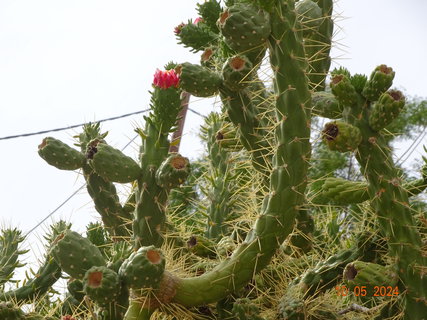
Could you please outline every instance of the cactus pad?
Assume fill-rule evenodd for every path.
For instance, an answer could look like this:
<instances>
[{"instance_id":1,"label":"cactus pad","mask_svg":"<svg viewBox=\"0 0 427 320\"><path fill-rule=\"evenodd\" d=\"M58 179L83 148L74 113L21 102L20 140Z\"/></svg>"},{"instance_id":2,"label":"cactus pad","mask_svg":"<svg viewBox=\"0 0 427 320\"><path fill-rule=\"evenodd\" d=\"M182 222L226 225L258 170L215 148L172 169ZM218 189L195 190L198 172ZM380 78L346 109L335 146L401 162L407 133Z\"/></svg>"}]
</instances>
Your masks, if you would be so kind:
<instances>
[{"instance_id":1,"label":"cactus pad","mask_svg":"<svg viewBox=\"0 0 427 320\"><path fill-rule=\"evenodd\" d=\"M55 240L51 249L51 253L56 261L61 267L61 269L76 279L83 279L84 276L87 270L94 266L104 266L106 263L99 249L88 240L76 232L70 230L66 230L59 235Z\"/></svg>"},{"instance_id":2,"label":"cactus pad","mask_svg":"<svg viewBox=\"0 0 427 320\"><path fill-rule=\"evenodd\" d=\"M220 76L216 73L202 66L189 63L182 63L176 67L176 71L180 79L180 87L185 91L190 93L195 96L200 97L208 97L213 95L217 93L222 82Z\"/></svg>"},{"instance_id":3,"label":"cactus pad","mask_svg":"<svg viewBox=\"0 0 427 320\"><path fill-rule=\"evenodd\" d=\"M82 153L59 140L51 137L46 137L38 147L38 152L41 157L49 164L59 169L64 170L75 170L81 168L86 161L85 157Z\"/></svg>"},{"instance_id":4,"label":"cactus pad","mask_svg":"<svg viewBox=\"0 0 427 320\"><path fill-rule=\"evenodd\" d=\"M230 89L236 91L244 89L248 84L251 79L251 73L253 70L253 65L246 56L242 55L238 55L230 58L226 61L224 65L222 70L222 74L224 79L224 85Z\"/></svg>"},{"instance_id":5,"label":"cactus pad","mask_svg":"<svg viewBox=\"0 0 427 320\"><path fill-rule=\"evenodd\" d=\"M259 46L264 46L269 36L271 31L268 14L248 4L241 4L239 3L227 8L220 16L217 23L224 38L224 41L229 47L237 52L241 53Z\"/></svg>"}]
</instances>

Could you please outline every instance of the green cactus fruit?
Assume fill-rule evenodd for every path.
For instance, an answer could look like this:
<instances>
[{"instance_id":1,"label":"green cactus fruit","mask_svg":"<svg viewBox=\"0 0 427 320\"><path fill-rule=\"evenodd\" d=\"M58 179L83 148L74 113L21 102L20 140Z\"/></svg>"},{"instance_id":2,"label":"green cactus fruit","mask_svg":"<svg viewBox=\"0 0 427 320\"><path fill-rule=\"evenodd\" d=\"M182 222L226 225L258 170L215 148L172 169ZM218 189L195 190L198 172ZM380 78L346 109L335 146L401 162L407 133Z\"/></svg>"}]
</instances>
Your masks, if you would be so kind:
<instances>
[{"instance_id":1,"label":"green cactus fruit","mask_svg":"<svg viewBox=\"0 0 427 320\"><path fill-rule=\"evenodd\" d=\"M202 66L189 63L182 63L175 68L176 72L180 79L179 84L182 89L187 92L195 96L200 97L208 97L216 94L222 81L220 76L216 73L212 71L207 68Z\"/></svg>"},{"instance_id":2,"label":"green cactus fruit","mask_svg":"<svg viewBox=\"0 0 427 320\"><path fill-rule=\"evenodd\" d=\"M224 85L230 89L234 91L238 91L244 89L248 84L251 80L251 74L254 70L252 64L246 56L242 55L237 55L227 59L222 69L222 74L224 81Z\"/></svg>"},{"instance_id":3,"label":"green cactus fruit","mask_svg":"<svg viewBox=\"0 0 427 320\"><path fill-rule=\"evenodd\" d=\"M165 259L160 249L152 246L138 248L138 251L132 253L129 258L125 260L120 268L119 273L125 284L131 289L154 288L158 287L162 278L165 268Z\"/></svg>"},{"instance_id":4,"label":"green cactus fruit","mask_svg":"<svg viewBox=\"0 0 427 320\"><path fill-rule=\"evenodd\" d=\"M51 252L56 262L60 265L61 269L76 279L83 279L84 276L87 270L94 266L104 266L106 263L99 249L86 238L83 237L76 232L70 230L66 230L59 235L55 240L51 248Z\"/></svg>"},{"instance_id":5,"label":"green cactus fruit","mask_svg":"<svg viewBox=\"0 0 427 320\"><path fill-rule=\"evenodd\" d=\"M263 320L263 319L259 314L260 312L258 307L247 298L240 298L235 301L233 305L232 312L235 317L239 320Z\"/></svg>"},{"instance_id":6,"label":"green cactus fruit","mask_svg":"<svg viewBox=\"0 0 427 320\"><path fill-rule=\"evenodd\" d=\"M384 128L390 124L399 115L405 104L405 99L403 95L400 91L396 90L390 90L390 91L383 93L380 97L378 101L374 104L369 117L369 124L372 129L378 131Z\"/></svg>"},{"instance_id":7,"label":"green cactus fruit","mask_svg":"<svg viewBox=\"0 0 427 320\"><path fill-rule=\"evenodd\" d=\"M84 290L83 282L81 280L72 278L67 282L67 288L70 295L78 301L83 301L84 297L85 294L83 290Z\"/></svg>"},{"instance_id":8,"label":"green cactus fruit","mask_svg":"<svg viewBox=\"0 0 427 320\"><path fill-rule=\"evenodd\" d=\"M303 300L298 299L294 298L285 297L280 301L279 308L279 319L290 320L304 320L306 319L305 314L305 305Z\"/></svg>"},{"instance_id":9,"label":"green cactus fruit","mask_svg":"<svg viewBox=\"0 0 427 320\"><path fill-rule=\"evenodd\" d=\"M347 264L343 272L343 278L349 289L354 292L355 287L366 289L366 295L364 292L362 296L373 297L375 292L375 287L383 287L388 288L393 291L399 279L398 274L390 267L368 262L356 261Z\"/></svg>"},{"instance_id":10,"label":"green cactus fruit","mask_svg":"<svg viewBox=\"0 0 427 320\"><path fill-rule=\"evenodd\" d=\"M38 152L41 158L42 158L49 164L59 169L64 170L73 170L80 169L85 164L86 160L83 154L77 150L71 147L59 140L51 137L46 137L38 147Z\"/></svg>"},{"instance_id":11,"label":"green cactus fruit","mask_svg":"<svg viewBox=\"0 0 427 320\"><path fill-rule=\"evenodd\" d=\"M86 156L89 160L90 165L92 166L96 173L110 182L127 183L137 180L142 173L140 166L131 158L122 153L121 151L112 147L96 139L89 143Z\"/></svg>"},{"instance_id":12,"label":"green cactus fruit","mask_svg":"<svg viewBox=\"0 0 427 320\"><path fill-rule=\"evenodd\" d=\"M216 23L222 10L219 2L215 0L206 0L208 1L205 1L201 4L197 4L197 11L203 20L203 21L209 28L212 32L218 33L219 31Z\"/></svg>"},{"instance_id":13,"label":"green cactus fruit","mask_svg":"<svg viewBox=\"0 0 427 320\"><path fill-rule=\"evenodd\" d=\"M188 158L183 157L179 154L171 154L168 158L164 160L159 168L156 173L156 183L160 186L169 189L177 187L183 183L187 178L190 173L190 164Z\"/></svg>"},{"instance_id":14,"label":"green cactus fruit","mask_svg":"<svg viewBox=\"0 0 427 320\"><path fill-rule=\"evenodd\" d=\"M271 30L268 14L248 4L238 3L228 8L220 14L217 24L224 38L224 42L232 49L239 53L241 53L256 47L265 46L267 40L270 34Z\"/></svg>"},{"instance_id":15,"label":"green cactus fruit","mask_svg":"<svg viewBox=\"0 0 427 320\"><path fill-rule=\"evenodd\" d=\"M192 21L188 21L187 25L183 23L175 27L175 34L178 39L180 44L187 48L191 48L191 52L196 52L201 51L210 46L216 43L218 36L213 32L212 32L208 26L201 23L193 23Z\"/></svg>"},{"instance_id":16,"label":"green cactus fruit","mask_svg":"<svg viewBox=\"0 0 427 320\"><path fill-rule=\"evenodd\" d=\"M120 282L119 275L114 271L104 266L96 266L89 269L86 273L83 281L84 291L91 299L97 303L102 306L108 305L116 300L120 292Z\"/></svg>"},{"instance_id":17,"label":"green cactus fruit","mask_svg":"<svg viewBox=\"0 0 427 320\"><path fill-rule=\"evenodd\" d=\"M358 97L356 90L353 86L348 76L344 74L336 74L332 73L332 76L330 84L331 90L339 102L342 107L356 105Z\"/></svg>"},{"instance_id":18,"label":"green cactus fruit","mask_svg":"<svg viewBox=\"0 0 427 320\"><path fill-rule=\"evenodd\" d=\"M323 17L322 10L317 3L311 0L303 0L297 2L295 8L297 13L297 17L299 21L302 25L304 29L304 32L308 31L315 32L323 21Z\"/></svg>"},{"instance_id":19,"label":"green cactus fruit","mask_svg":"<svg viewBox=\"0 0 427 320\"><path fill-rule=\"evenodd\" d=\"M337 119L342 117L342 108L337 100L334 95L328 92L315 92L312 96L313 113L322 117L333 119Z\"/></svg>"},{"instance_id":20,"label":"green cactus fruit","mask_svg":"<svg viewBox=\"0 0 427 320\"><path fill-rule=\"evenodd\" d=\"M18 320L25 319L25 316L21 309L14 307L14 305L10 302L0 302L0 319L9 320Z\"/></svg>"},{"instance_id":21,"label":"green cactus fruit","mask_svg":"<svg viewBox=\"0 0 427 320\"><path fill-rule=\"evenodd\" d=\"M342 152L353 151L356 149L361 142L362 138L360 131L357 127L351 125L345 122L339 121L334 121L326 124L324 129L322 132L323 136L322 137L323 141L327 144L330 150Z\"/></svg>"},{"instance_id":22,"label":"green cactus fruit","mask_svg":"<svg viewBox=\"0 0 427 320\"><path fill-rule=\"evenodd\" d=\"M377 67L372 73L369 79L366 83L363 89L362 94L365 98L371 101L377 101L381 94L387 91L392 85L395 74L392 68L385 65L381 65Z\"/></svg>"},{"instance_id":23,"label":"green cactus fruit","mask_svg":"<svg viewBox=\"0 0 427 320\"><path fill-rule=\"evenodd\" d=\"M187 242L187 247L189 251L198 256L205 257L214 257L216 256L216 252L215 248L216 244L211 240L202 236L198 235L192 235Z\"/></svg>"}]
</instances>

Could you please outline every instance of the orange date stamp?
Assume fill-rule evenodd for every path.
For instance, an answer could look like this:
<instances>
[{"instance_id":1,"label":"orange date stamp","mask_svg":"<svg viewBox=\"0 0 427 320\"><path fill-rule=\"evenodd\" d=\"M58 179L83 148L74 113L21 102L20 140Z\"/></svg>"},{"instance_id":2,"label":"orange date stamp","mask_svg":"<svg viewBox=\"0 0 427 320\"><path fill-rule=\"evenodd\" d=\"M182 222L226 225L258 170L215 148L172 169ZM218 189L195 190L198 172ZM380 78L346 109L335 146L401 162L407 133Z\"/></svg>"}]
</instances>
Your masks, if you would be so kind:
<instances>
[{"instance_id":1,"label":"orange date stamp","mask_svg":"<svg viewBox=\"0 0 427 320\"><path fill-rule=\"evenodd\" d=\"M353 294L354 296L358 296L365 297L363 296L385 297L393 297L399 295L399 288L396 286L354 286L354 288L350 290L347 286L344 285L340 286L336 286L335 289L338 296L342 296L344 297Z\"/></svg>"}]
</instances>

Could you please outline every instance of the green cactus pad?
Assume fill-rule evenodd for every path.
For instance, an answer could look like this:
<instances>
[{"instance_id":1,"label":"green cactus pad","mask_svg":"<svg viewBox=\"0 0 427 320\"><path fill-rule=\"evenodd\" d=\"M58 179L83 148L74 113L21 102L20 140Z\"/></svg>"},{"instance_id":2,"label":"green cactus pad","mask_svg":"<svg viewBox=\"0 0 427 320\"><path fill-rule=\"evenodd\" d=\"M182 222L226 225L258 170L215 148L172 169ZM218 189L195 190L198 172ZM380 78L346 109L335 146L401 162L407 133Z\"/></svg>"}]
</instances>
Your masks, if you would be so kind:
<instances>
[{"instance_id":1,"label":"green cactus pad","mask_svg":"<svg viewBox=\"0 0 427 320\"><path fill-rule=\"evenodd\" d=\"M322 117L333 119L337 119L342 117L342 108L337 100L334 95L328 92L316 92L312 94L313 113Z\"/></svg>"},{"instance_id":2,"label":"green cactus pad","mask_svg":"<svg viewBox=\"0 0 427 320\"><path fill-rule=\"evenodd\" d=\"M334 121L326 124L324 130L322 131L323 135L323 140L328 146L330 150L342 152L353 151L357 148L361 141L362 137L360 131L357 127L351 125L345 122L339 121Z\"/></svg>"},{"instance_id":3,"label":"green cactus pad","mask_svg":"<svg viewBox=\"0 0 427 320\"><path fill-rule=\"evenodd\" d=\"M83 282L81 280L72 278L68 281L67 286L67 288L70 295L78 301L83 301L84 297L85 294L83 290L84 290Z\"/></svg>"},{"instance_id":4,"label":"green cactus pad","mask_svg":"<svg viewBox=\"0 0 427 320\"><path fill-rule=\"evenodd\" d=\"M216 94L222 81L220 76L216 73L202 66L189 63L183 63L178 65L175 69L180 79L179 85L184 91L188 92L193 95L199 97L208 97Z\"/></svg>"},{"instance_id":5,"label":"green cactus pad","mask_svg":"<svg viewBox=\"0 0 427 320\"><path fill-rule=\"evenodd\" d=\"M179 154L173 154L163 161L156 173L156 182L159 186L167 188L167 189L174 188L182 184L187 178L190 172L190 164L188 158L183 157Z\"/></svg>"},{"instance_id":6,"label":"green cactus pad","mask_svg":"<svg viewBox=\"0 0 427 320\"><path fill-rule=\"evenodd\" d=\"M86 155L89 160L90 165L92 166L97 174L111 182L128 183L137 180L142 173L141 169L137 163L131 158L122 153L121 151L110 146L96 139L90 142L88 146L88 150Z\"/></svg>"},{"instance_id":7,"label":"green cactus pad","mask_svg":"<svg viewBox=\"0 0 427 320\"><path fill-rule=\"evenodd\" d=\"M83 237L76 232L70 230L66 230L56 238L51 249L51 253L56 261L61 267L61 269L76 279L83 279L84 276L87 270L94 266L104 266L106 263L99 249L86 238Z\"/></svg>"},{"instance_id":8,"label":"green cactus pad","mask_svg":"<svg viewBox=\"0 0 427 320\"><path fill-rule=\"evenodd\" d=\"M75 170L81 168L85 164L86 160L83 154L77 150L71 147L59 140L51 137L48 137L43 139L42 143L38 147L38 152L41 157L49 164L59 169L64 170Z\"/></svg>"},{"instance_id":9,"label":"green cactus pad","mask_svg":"<svg viewBox=\"0 0 427 320\"><path fill-rule=\"evenodd\" d=\"M310 31L312 32L317 30L320 25L323 21L322 9L318 5L317 3L311 0L303 0L297 2L295 7L297 14L298 19L302 25L305 31Z\"/></svg>"},{"instance_id":10,"label":"green cactus pad","mask_svg":"<svg viewBox=\"0 0 427 320\"><path fill-rule=\"evenodd\" d=\"M379 265L374 263L359 261L354 261L354 262L347 264L343 272L343 278L351 292L356 286L361 288L365 285L366 292L366 296L370 297L374 296L375 287L395 287L398 281L398 276L396 272L390 267Z\"/></svg>"},{"instance_id":11,"label":"green cactus pad","mask_svg":"<svg viewBox=\"0 0 427 320\"><path fill-rule=\"evenodd\" d=\"M224 85L230 89L236 91L244 89L248 84L251 79L251 74L253 70L253 65L246 56L242 55L237 55L227 59L222 69L222 74L224 81Z\"/></svg>"},{"instance_id":12,"label":"green cactus pad","mask_svg":"<svg viewBox=\"0 0 427 320\"><path fill-rule=\"evenodd\" d=\"M114 271L104 266L95 267L89 269L86 273L83 282L84 287L84 291L92 300L96 302L100 305L107 305L116 300L120 292L120 282L119 275Z\"/></svg>"},{"instance_id":13,"label":"green cactus pad","mask_svg":"<svg viewBox=\"0 0 427 320\"><path fill-rule=\"evenodd\" d=\"M188 48L192 48L191 52L197 52L203 50L216 42L218 37L216 34L211 31L209 27L201 23L195 24L190 21L186 24L181 24L175 28L175 34L179 40L179 44L181 44Z\"/></svg>"},{"instance_id":14,"label":"green cactus pad","mask_svg":"<svg viewBox=\"0 0 427 320\"><path fill-rule=\"evenodd\" d=\"M403 95L400 91L396 90L391 90L382 94L379 99L374 105L369 117L369 124L372 129L378 131L384 128L390 124L399 115L405 104L405 99Z\"/></svg>"},{"instance_id":15,"label":"green cactus pad","mask_svg":"<svg viewBox=\"0 0 427 320\"><path fill-rule=\"evenodd\" d=\"M243 4L239 3L227 8L220 16L217 23L227 45L232 49L239 53L241 53L256 47L264 46L271 32L269 18L268 14L248 4Z\"/></svg>"},{"instance_id":16,"label":"green cactus pad","mask_svg":"<svg viewBox=\"0 0 427 320\"><path fill-rule=\"evenodd\" d=\"M372 73L369 79L366 83L363 89L362 94L365 98L371 101L377 101L381 94L387 91L392 85L395 74L392 68L385 65L381 65L377 67Z\"/></svg>"},{"instance_id":17,"label":"green cactus pad","mask_svg":"<svg viewBox=\"0 0 427 320\"><path fill-rule=\"evenodd\" d=\"M153 246L139 248L136 252L132 253L129 258L125 260L120 268L119 273L124 282L129 288L136 289L140 289L149 287L154 288L158 287L162 278L165 268L165 260L161 250Z\"/></svg>"},{"instance_id":18,"label":"green cactus pad","mask_svg":"<svg viewBox=\"0 0 427 320\"><path fill-rule=\"evenodd\" d=\"M338 100L341 106L351 106L357 103L358 96L356 90L353 86L348 76L344 74L336 74L332 73L332 76L330 86L332 92Z\"/></svg>"},{"instance_id":19,"label":"green cactus pad","mask_svg":"<svg viewBox=\"0 0 427 320\"><path fill-rule=\"evenodd\" d=\"M24 239L20 230L16 229L5 229L1 230L0 239L0 285L6 282L13 277L15 269L24 265L19 262L19 256L29 251L25 250L18 250L19 245Z\"/></svg>"}]
</instances>

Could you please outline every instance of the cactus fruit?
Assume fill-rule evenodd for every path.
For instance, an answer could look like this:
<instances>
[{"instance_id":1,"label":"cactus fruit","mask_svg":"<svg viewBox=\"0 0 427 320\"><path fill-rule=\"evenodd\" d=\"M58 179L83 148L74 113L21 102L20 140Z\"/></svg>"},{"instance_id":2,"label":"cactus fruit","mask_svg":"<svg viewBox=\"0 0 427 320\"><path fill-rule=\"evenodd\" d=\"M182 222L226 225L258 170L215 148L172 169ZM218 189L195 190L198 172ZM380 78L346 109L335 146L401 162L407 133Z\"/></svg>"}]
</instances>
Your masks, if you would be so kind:
<instances>
[{"instance_id":1,"label":"cactus fruit","mask_svg":"<svg viewBox=\"0 0 427 320\"><path fill-rule=\"evenodd\" d=\"M347 264L343 272L343 278L349 289L353 291L356 286L360 288L365 287L366 291L366 296L373 297L375 293L375 287L395 287L397 283L398 279L397 272L390 267L379 265L374 263L359 261L354 261L354 262Z\"/></svg>"},{"instance_id":2,"label":"cactus fruit","mask_svg":"<svg viewBox=\"0 0 427 320\"><path fill-rule=\"evenodd\" d=\"M311 0L303 0L297 2L295 7L298 17L299 22L303 27L305 32L309 31L312 32L317 30L323 20L322 10L317 3Z\"/></svg>"},{"instance_id":3,"label":"cactus fruit","mask_svg":"<svg viewBox=\"0 0 427 320\"><path fill-rule=\"evenodd\" d=\"M324 130L322 131L323 135L323 140L328 146L330 150L342 152L346 152L355 150L362 141L362 137L358 128L349 124L345 122L339 121L334 121L326 124Z\"/></svg>"},{"instance_id":4,"label":"cactus fruit","mask_svg":"<svg viewBox=\"0 0 427 320\"><path fill-rule=\"evenodd\" d=\"M391 87L395 74L392 68L385 65L381 65L377 67L372 73L369 79L366 83L363 89L362 94L364 97L370 101L377 101L381 94L387 91Z\"/></svg>"},{"instance_id":5,"label":"cactus fruit","mask_svg":"<svg viewBox=\"0 0 427 320\"><path fill-rule=\"evenodd\" d=\"M64 170L73 170L80 169L85 164L86 160L83 154L77 150L71 147L59 140L51 137L46 137L38 147L38 152L41 157L49 164L59 169Z\"/></svg>"},{"instance_id":6,"label":"cactus fruit","mask_svg":"<svg viewBox=\"0 0 427 320\"><path fill-rule=\"evenodd\" d=\"M374 104L369 117L369 123L370 127L376 131L378 131L384 128L392 122L399 115L405 104L405 99L403 95L400 91L396 90L391 90L384 93L379 97L378 101Z\"/></svg>"},{"instance_id":7,"label":"cactus fruit","mask_svg":"<svg viewBox=\"0 0 427 320\"><path fill-rule=\"evenodd\" d=\"M178 75L180 80L179 85L183 90L195 96L200 97L208 97L213 95L217 93L220 85L222 81L220 76L216 73L207 68L197 65L186 62L178 65L175 70Z\"/></svg>"},{"instance_id":8,"label":"cactus fruit","mask_svg":"<svg viewBox=\"0 0 427 320\"><path fill-rule=\"evenodd\" d=\"M89 142L87 156L90 164L97 174L111 182L128 183L136 180L142 174L141 169L137 163L131 158L122 153L121 151L110 146L102 141L96 139Z\"/></svg>"},{"instance_id":9,"label":"cactus fruit","mask_svg":"<svg viewBox=\"0 0 427 320\"><path fill-rule=\"evenodd\" d=\"M183 183L187 178L190 172L190 164L188 158L183 157L179 154L173 154L163 161L161 165L158 169L156 173L156 181L158 185L167 189L175 188Z\"/></svg>"},{"instance_id":10,"label":"cactus fruit","mask_svg":"<svg viewBox=\"0 0 427 320\"><path fill-rule=\"evenodd\" d=\"M236 91L244 89L252 79L251 78L251 73L253 70L253 66L251 62L246 56L242 55L237 55L227 59L222 69L222 74L224 81L224 85L230 89Z\"/></svg>"},{"instance_id":11,"label":"cactus fruit","mask_svg":"<svg viewBox=\"0 0 427 320\"><path fill-rule=\"evenodd\" d=\"M83 281L84 291L91 299L99 304L99 305L104 306L116 301L117 298L120 292L120 282L119 275L114 271L104 266L95 266L86 271Z\"/></svg>"},{"instance_id":12,"label":"cactus fruit","mask_svg":"<svg viewBox=\"0 0 427 320\"><path fill-rule=\"evenodd\" d=\"M66 230L59 235L55 240L51 248L51 252L56 261L61 267L61 269L76 279L83 279L84 276L87 270L94 266L104 266L106 263L99 249L86 238L83 237L76 232L70 230Z\"/></svg>"},{"instance_id":13,"label":"cactus fruit","mask_svg":"<svg viewBox=\"0 0 427 320\"><path fill-rule=\"evenodd\" d=\"M322 117L333 119L337 119L342 117L342 108L333 94L326 92L315 92L312 96L313 109L313 113Z\"/></svg>"},{"instance_id":14,"label":"cactus fruit","mask_svg":"<svg viewBox=\"0 0 427 320\"><path fill-rule=\"evenodd\" d=\"M271 31L268 14L248 4L238 3L226 9L220 16L217 23L220 30L224 38L224 42L232 49L239 53L243 53L256 47L265 46Z\"/></svg>"},{"instance_id":15,"label":"cactus fruit","mask_svg":"<svg viewBox=\"0 0 427 320\"><path fill-rule=\"evenodd\" d=\"M357 103L358 96L356 90L353 86L349 78L346 74L342 73L332 72L332 76L330 86L332 92L339 102L342 107L347 106L351 106Z\"/></svg>"},{"instance_id":16,"label":"cactus fruit","mask_svg":"<svg viewBox=\"0 0 427 320\"><path fill-rule=\"evenodd\" d=\"M124 282L128 287L133 289L152 288L158 287L162 278L165 268L165 260L161 250L152 246L138 248L137 252L132 253L129 258L125 260L120 268L119 273Z\"/></svg>"}]
</instances>

